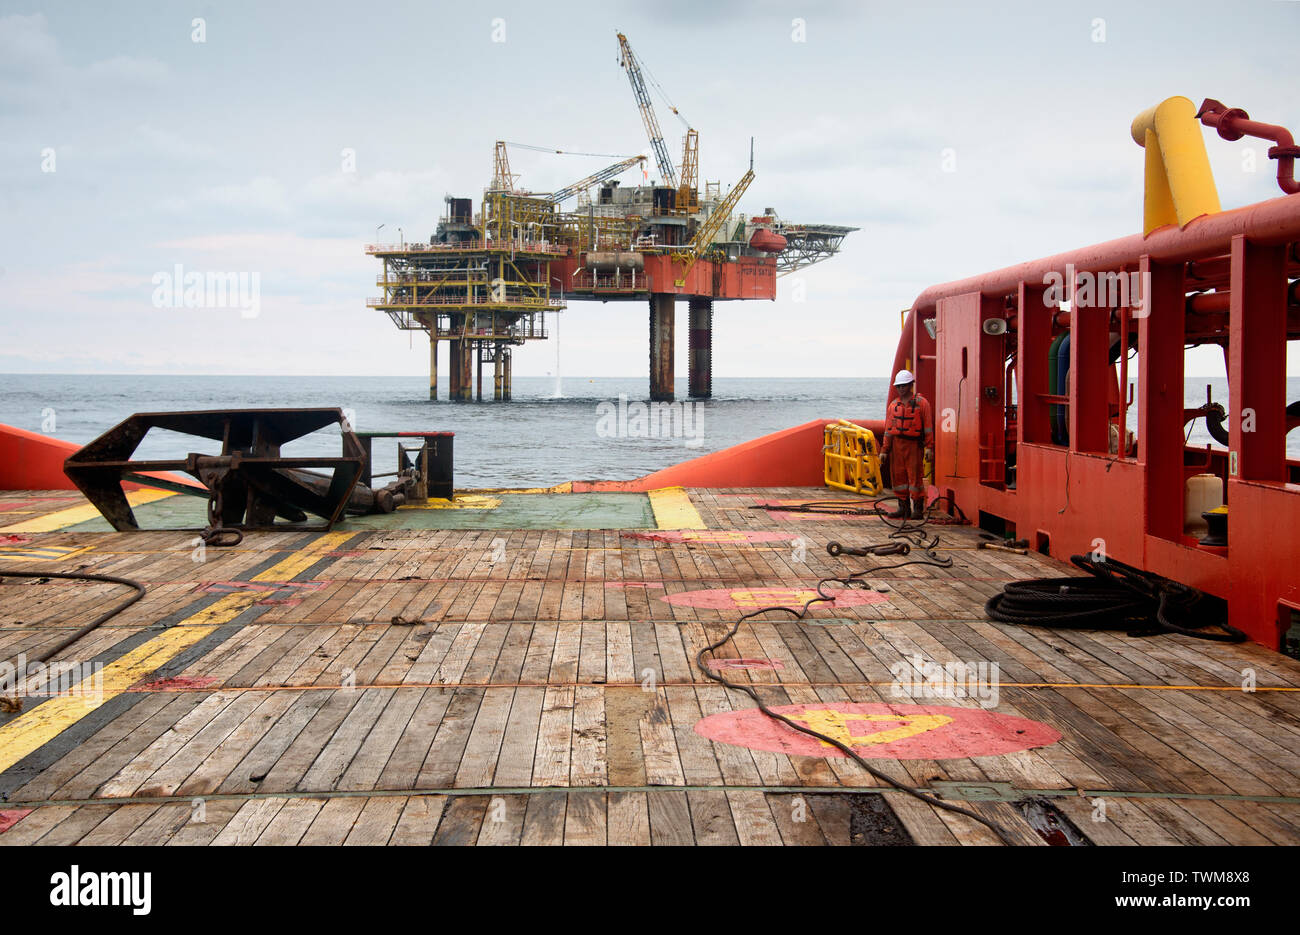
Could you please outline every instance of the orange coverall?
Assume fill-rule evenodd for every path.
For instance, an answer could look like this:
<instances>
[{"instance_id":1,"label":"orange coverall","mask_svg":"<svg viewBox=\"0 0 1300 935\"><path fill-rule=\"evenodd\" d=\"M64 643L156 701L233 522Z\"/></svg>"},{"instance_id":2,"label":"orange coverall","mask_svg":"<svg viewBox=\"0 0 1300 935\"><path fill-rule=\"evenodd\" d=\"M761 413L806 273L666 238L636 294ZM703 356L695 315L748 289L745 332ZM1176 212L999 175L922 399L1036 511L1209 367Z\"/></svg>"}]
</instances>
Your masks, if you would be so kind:
<instances>
[{"instance_id":1,"label":"orange coverall","mask_svg":"<svg viewBox=\"0 0 1300 935\"><path fill-rule=\"evenodd\" d=\"M931 407L927 400L914 392L908 400L896 398L887 406L884 440L881 451L889 455L891 478L895 495L901 500L924 500L926 487L923 475L923 452L933 449L933 420Z\"/></svg>"}]
</instances>

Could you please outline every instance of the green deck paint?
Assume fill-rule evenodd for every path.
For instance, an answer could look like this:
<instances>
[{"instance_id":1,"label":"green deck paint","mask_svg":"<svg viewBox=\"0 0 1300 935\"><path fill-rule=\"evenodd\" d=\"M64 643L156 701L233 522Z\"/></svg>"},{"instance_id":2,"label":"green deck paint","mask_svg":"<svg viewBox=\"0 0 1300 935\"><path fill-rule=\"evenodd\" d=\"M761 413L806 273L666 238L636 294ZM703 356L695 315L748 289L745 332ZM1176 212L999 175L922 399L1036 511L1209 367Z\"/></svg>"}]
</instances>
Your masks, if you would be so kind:
<instances>
[{"instance_id":1,"label":"green deck paint","mask_svg":"<svg viewBox=\"0 0 1300 935\"><path fill-rule=\"evenodd\" d=\"M591 529L654 529L655 522L648 495L641 493L576 493L572 494L501 494L501 505L493 509L399 509L393 513L346 517L335 526L336 530L451 529L526 529L530 530ZM195 529L206 526L206 499L182 495L167 498L135 508L137 521L144 530ZM110 532L111 526L101 517L71 526L68 531L89 532Z\"/></svg>"}]
</instances>

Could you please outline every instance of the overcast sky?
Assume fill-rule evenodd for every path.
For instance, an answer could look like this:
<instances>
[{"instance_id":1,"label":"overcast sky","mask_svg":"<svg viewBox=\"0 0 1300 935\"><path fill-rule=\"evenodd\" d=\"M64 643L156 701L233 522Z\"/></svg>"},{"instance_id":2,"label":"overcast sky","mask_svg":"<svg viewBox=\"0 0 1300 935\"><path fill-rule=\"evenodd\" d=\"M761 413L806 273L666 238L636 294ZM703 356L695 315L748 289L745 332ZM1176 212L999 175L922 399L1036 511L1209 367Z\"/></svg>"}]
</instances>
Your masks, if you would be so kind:
<instances>
[{"instance_id":1,"label":"overcast sky","mask_svg":"<svg viewBox=\"0 0 1300 935\"><path fill-rule=\"evenodd\" d=\"M1127 134L1134 114L1170 96L1211 97L1300 131L1294 44L1300 33L1300 2L823 3L793 2L508 3L0 2L0 372L382 374L427 372L427 342L397 331L382 313L365 308L380 265L361 251L382 222L382 239L428 239L448 194L480 198L496 139L595 153L650 152L617 51L619 28L700 137L701 176L730 185L744 173L750 135L756 138L756 178L741 206L755 214L770 205L786 220L859 226L838 258L781 280L776 301L718 304L713 345L715 376L882 376L889 370L903 309L927 286L1138 231L1141 223L1143 155ZM561 317L559 355L567 375L630 376L647 373L647 313L641 304L576 303ZM180 265L187 271L258 272L260 314L247 319L236 309L155 308L154 276ZM1279 195L1260 141L1224 142L1207 129L1207 143L1225 209ZM513 151L521 186L546 191L579 178L613 160ZM556 367L555 340L517 351L515 374L542 375ZM679 153L682 125L657 101L670 152ZM679 308L678 372L685 370L685 306ZM792 302L791 284L802 276L805 302Z\"/></svg>"}]
</instances>

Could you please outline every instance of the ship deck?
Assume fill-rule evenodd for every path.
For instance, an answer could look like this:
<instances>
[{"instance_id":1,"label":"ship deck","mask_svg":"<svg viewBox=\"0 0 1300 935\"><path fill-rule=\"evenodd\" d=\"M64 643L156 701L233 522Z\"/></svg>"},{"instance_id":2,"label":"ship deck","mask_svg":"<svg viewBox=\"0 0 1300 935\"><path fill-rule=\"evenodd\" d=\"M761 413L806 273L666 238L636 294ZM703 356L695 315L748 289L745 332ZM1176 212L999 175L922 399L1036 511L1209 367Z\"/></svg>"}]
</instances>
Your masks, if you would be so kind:
<instances>
[{"instance_id":1,"label":"ship deck","mask_svg":"<svg viewBox=\"0 0 1300 935\"><path fill-rule=\"evenodd\" d=\"M71 491L0 492L0 570L91 571L139 579L148 595L59 656L101 667L95 695L27 696L20 711L0 715L0 845L237 844L998 844L986 826L895 791L831 749L807 749L764 718L731 716L755 708L750 698L712 682L694 667L697 650L723 635L739 614L775 602L798 606L820 578L896 563L899 557L829 557L826 543L884 543L888 530L879 518L755 509L757 503L851 498L819 488L705 490L605 504L554 493L483 495L457 511L398 511L411 522L384 529L353 523L328 533L250 532L237 547L196 549L191 532L95 532L93 510ZM853 738L879 770L992 818L1022 844L1043 844L1043 808L1094 844L1300 844L1300 663L1255 645L999 625L984 618L983 602L1010 580L1070 573L1048 557L979 550L971 527L934 527L953 568L912 565L865 576L878 589L814 606L802 622L776 612L746 622L717 654L729 679L756 684L769 705L795 705ZM126 595L120 586L71 581L0 578L0 660L30 658ZM980 668L987 697L942 697L895 676L919 659ZM1024 749L988 753L990 714L1026 719ZM869 727L906 735L886 744ZM942 710L973 709L970 721Z\"/></svg>"}]
</instances>

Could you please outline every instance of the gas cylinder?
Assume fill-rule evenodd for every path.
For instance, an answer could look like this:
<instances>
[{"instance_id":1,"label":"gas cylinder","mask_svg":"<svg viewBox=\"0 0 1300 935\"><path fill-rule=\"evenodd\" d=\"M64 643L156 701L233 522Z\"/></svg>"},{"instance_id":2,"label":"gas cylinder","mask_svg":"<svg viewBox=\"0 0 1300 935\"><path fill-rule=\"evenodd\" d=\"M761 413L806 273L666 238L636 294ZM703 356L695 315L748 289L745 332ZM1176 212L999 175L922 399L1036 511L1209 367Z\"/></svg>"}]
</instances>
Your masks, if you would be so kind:
<instances>
[{"instance_id":1,"label":"gas cylinder","mask_svg":"<svg viewBox=\"0 0 1300 935\"><path fill-rule=\"evenodd\" d=\"M1206 533L1208 526L1200 514L1214 510L1223 505L1223 480L1216 475L1202 472L1186 480L1184 532L1199 537Z\"/></svg>"}]
</instances>

